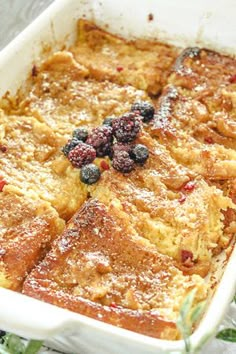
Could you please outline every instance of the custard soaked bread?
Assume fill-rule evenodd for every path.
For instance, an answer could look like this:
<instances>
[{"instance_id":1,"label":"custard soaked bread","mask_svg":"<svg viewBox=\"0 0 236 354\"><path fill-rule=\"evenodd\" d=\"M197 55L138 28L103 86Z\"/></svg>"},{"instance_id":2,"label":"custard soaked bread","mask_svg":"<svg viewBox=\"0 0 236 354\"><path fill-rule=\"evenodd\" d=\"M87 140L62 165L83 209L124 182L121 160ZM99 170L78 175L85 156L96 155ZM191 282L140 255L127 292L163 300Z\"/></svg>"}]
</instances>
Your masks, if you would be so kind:
<instances>
[{"instance_id":1,"label":"custard soaked bread","mask_svg":"<svg viewBox=\"0 0 236 354\"><path fill-rule=\"evenodd\" d=\"M45 255L50 248L51 241L62 232L64 228L64 222L58 215L54 209L47 203L39 200L35 200L5 192L4 189L0 194L0 286L16 290L21 290L24 279L31 270Z\"/></svg>"},{"instance_id":2,"label":"custard soaked bread","mask_svg":"<svg viewBox=\"0 0 236 354\"><path fill-rule=\"evenodd\" d=\"M108 206L114 205L122 218L125 226L131 225L139 235L147 239L156 246L158 251L174 258L178 267L188 274L198 273L203 277L207 275L210 269L214 255L218 253L229 245L232 235L231 229L226 230L226 223L224 213L229 207L236 208L229 197L224 197L222 192L214 186L210 187L202 178L194 177L185 169L172 160L161 144L154 141L145 133L139 137L139 142L148 146L150 155L144 166L137 168L126 176L113 170L104 172L98 184L90 187L90 194Z\"/></svg>"},{"instance_id":3,"label":"custard soaked bread","mask_svg":"<svg viewBox=\"0 0 236 354\"><path fill-rule=\"evenodd\" d=\"M165 87L157 105L157 109L149 131L152 136L158 138L158 141L165 145L170 152L171 156L178 162L187 167L196 173L201 175L210 180L222 180L236 177L236 155L234 139L228 140L228 147L223 144L214 141L207 135L204 137L196 134L196 130L203 132L206 122L209 118L209 114L205 106L203 108L201 103L195 99L184 96L182 92L172 85Z\"/></svg>"},{"instance_id":4,"label":"custard soaked bread","mask_svg":"<svg viewBox=\"0 0 236 354\"><path fill-rule=\"evenodd\" d=\"M7 116L0 110L0 144L2 148L0 152L1 157L0 162L0 169L2 177L7 183L5 189L18 195L26 195L33 199L38 198L50 202L62 217L66 219L70 218L81 205L87 197L86 186L80 182L78 170L73 169L71 165L64 157L61 152L61 147L66 139L58 139L56 135L48 126L32 117L16 116Z\"/></svg>"},{"instance_id":5,"label":"custard soaked bread","mask_svg":"<svg viewBox=\"0 0 236 354\"><path fill-rule=\"evenodd\" d=\"M123 220L119 218L115 205L106 206L95 200L89 200L71 220L61 238L54 243L52 250L40 264L30 274L24 284L23 293L42 300L121 327L155 337L169 339L178 339L180 335L176 327L176 322L182 302L186 296L194 287L197 291L195 303L205 299L207 292L202 278L197 275L185 276L176 268L172 259L159 253L150 243L138 235L132 228L123 224Z\"/></svg>"},{"instance_id":6,"label":"custard soaked bread","mask_svg":"<svg viewBox=\"0 0 236 354\"><path fill-rule=\"evenodd\" d=\"M48 125L56 135L63 137L69 137L73 129L82 126L91 127L96 126L102 122L107 116L117 116L122 114L129 109L131 104L136 100L140 100L148 98L143 91L137 90L131 86L125 86L123 87L108 81L100 82L88 78L89 72L86 68L75 61L71 53L67 52L58 52L49 57L37 70L33 79L30 91L26 97L24 91L20 93L18 98L20 105L16 107L22 113L27 115L34 116L40 121Z\"/></svg>"},{"instance_id":7,"label":"custard soaked bread","mask_svg":"<svg viewBox=\"0 0 236 354\"><path fill-rule=\"evenodd\" d=\"M170 68L177 55L178 51L175 47L160 43L142 40L125 41L125 40L112 35L102 30L93 24L85 20L80 20L78 24L78 41L77 46L73 46L70 50L74 55L76 60L88 68L90 77L94 78L99 81L107 80L122 85L131 85L139 89L146 91L151 95L155 95L159 94L162 88L166 83L167 76Z\"/></svg>"},{"instance_id":8,"label":"custard soaked bread","mask_svg":"<svg viewBox=\"0 0 236 354\"><path fill-rule=\"evenodd\" d=\"M236 148L236 87L236 60L232 58L207 50L196 48L188 48L178 57L175 64L172 69L172 74L168 77L168 82L175 86L178 90L180 96L184 97L186 101L182 103L182 112L186 116L181 120L191 129L191 133L198 139L210 144L218 143L229 148ZM190 109L189 116L189 124L186 119L188 111L188 106Z\"/></svg>"}]
</instances>

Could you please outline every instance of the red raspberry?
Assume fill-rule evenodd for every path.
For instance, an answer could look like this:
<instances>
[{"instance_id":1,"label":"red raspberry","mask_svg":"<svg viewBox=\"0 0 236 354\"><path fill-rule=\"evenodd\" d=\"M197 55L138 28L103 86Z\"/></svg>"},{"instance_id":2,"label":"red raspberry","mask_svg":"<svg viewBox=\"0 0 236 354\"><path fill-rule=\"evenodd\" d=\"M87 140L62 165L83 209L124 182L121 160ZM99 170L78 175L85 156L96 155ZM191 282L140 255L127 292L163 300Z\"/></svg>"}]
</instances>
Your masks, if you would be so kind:
<instances>
[{"instance_id":1,"label":"red raspberry","mask_svg":"<svg viewBox=\"0 0 236 354\"><path fill-rule=\"evenodd\" d=\"M73 166L77 168L81 168L83 166L92 162L96 157L96 153L95 149L91 146L82 142L79 142L75 148L69 152L68 157L69 161L71 162Z\"/></svg>"}]
</instances>

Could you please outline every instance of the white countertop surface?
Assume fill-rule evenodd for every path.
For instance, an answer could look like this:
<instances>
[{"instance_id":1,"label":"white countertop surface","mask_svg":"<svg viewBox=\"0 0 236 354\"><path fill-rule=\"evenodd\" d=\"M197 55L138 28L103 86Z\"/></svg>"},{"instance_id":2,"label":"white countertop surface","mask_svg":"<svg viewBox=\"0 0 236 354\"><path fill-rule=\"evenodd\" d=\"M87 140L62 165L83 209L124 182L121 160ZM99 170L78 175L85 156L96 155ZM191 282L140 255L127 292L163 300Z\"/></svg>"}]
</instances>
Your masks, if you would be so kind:
<instances>
[{"instance_id":1,"label":"white countertop surface","mask_svg":"<svg viewBox=\"0 0 236 354\"><path fill-rule=\"evenodd\" d=\"M35 18L50 4L54 1L52 0L0 0L0 50L2 49L20 32ZM215 339L206 346L202 352L202 354L236 354L236 344L224 342L220 340ZM235 304L232 304L229 309L228 313L225 318L222 324L223 327L233 326L233 319L236 323L236 308ZM40 351L40 353L50 354L59 353L55 351L49 350L45 348ZM123 353L126 354L134 354L132 353Z\"/></svg>"}]
</instances>

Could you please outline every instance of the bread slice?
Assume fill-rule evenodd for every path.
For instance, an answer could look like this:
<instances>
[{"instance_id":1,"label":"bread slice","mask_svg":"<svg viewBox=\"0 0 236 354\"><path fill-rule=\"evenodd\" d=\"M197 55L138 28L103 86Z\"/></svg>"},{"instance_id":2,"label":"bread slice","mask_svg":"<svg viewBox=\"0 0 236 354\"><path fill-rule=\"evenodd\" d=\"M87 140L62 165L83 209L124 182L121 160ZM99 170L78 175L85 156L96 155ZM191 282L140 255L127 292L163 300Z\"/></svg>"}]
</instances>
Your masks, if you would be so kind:
<instances>
[{"instance_id":1,"label":"bread slice","mask_svg":"<svg viewBox=\"0 0 236 354\"><path fill-rule=\"evenodd\" d=\"M179 93L186 98L185 105L181 105L187 109L182 111L184 114L183 121L186 125L191 126L195 136L199 139L212 144L215 143L223 145L229 148L236 149L236 95L235 91L236 87L236 79L235 75L236 69L236 59L208 50L197 48L186 48L176 60L175 64L172 69L172 74L168 77L168 82L178 88ZM189 107L193 106L193 112L187 112ZM187 123L186 116L189 116L189 124ZM190 96L192 100L189 100Z\"/></svg>"},{"instance_id":2,"label":"bread slice","mask_svg":"<svg viewBox=\"0 0 236 354\"><path fill-rule=\"evenodd\" d=\"M31 87L27 95L25 94L24 90L20 93L18 98L19 104L18 110L24 114L36 117L39 121L44 123L50 127L57 135L68 139L75 128L82 126L89 128L96 126L102 123L105 118L111 116L118 116L129 110L133 102L142 99L147 99L145 93L130 86L123 87L109 81L99 82L88 78L89 73L87 68L75 61L71 53L64 51L55 53L45 61L37 69L36 76L34 76Z\"/></svg>"},{"instance_id":3,"label":"bread slice","mask_svg":"<svg viewBox=\"0 0 236 354\"><path fill-rule=\"evenodd\" d=\"M146 132L139 136L138 142L148 146L150 155L144 166L137 166L135 170L128 174L124 175L112 169L103 173L100 181L89 189L91 196L108 206L114 205L122 218L125 225L132 225L139 235L147 239L154 244L159 252L171 256L176 260L178 267L188 274L196 273L205 276L209 271L215 254L228 246L232 237L231 229L225 230L228 226L224 216L228 208L235 208L233 202L214 186L209 186L200 176L191 176L188 170L180 166L170 157L161 144L151 138Z\"/></svg>"},{"instance_id":4,"label":"bread slice","mask_svg":"<svg viewBox=\"0 0 236 354\"><path fill-rule=\"evenodd\" d=\"M152 137L158 138L158 141L165 145L170 152L171 156L179 163L185 166L191 170L209 180L222 180L236 177L236 153L233 139L227 144L214 142L208 139L207 133L204 138L195 131L202 131L209 126L207 122L211 118L206 108L202 108L202 104L195 99L184 96L178 87L171 85L165 87L157 105L157 110L149 131Z\"/></svg>"},{"instance_id":5,"label":"bread slice","mask_svg":"<svg viewBox=\"0 0 236 354\"><path fill-rule=\"evenodd\" d=\"M25 195L30 198L43 200L49 202L58 212L62 218L69 219L82 204L87 197L87 193L86 186L80 182L79 174L79 170L75 170L61 152L65 139L58 138L54 132L45 124L32 117L22 116L9 116L0 111L0 144L2 148L0 152L1 157L0 162L0 169L2 178L7 182L4 189L17 195Z\"/></svg>"},{"instance_id":6,"label":"bread slice","mask_svg":"<svg viewBox=\"0 0 236 354\"><path fill-rule=\"evenodd\" d=\"M160 254L155 247L136 233L132 227L123 224L115 207L111 205L107 207L100 202L91 198L71 220L62 236L55 241L52 249L41 263L33 270L24 283L23 293L36 298L111 324L151 336L166 339L178 339L180 335L176 327L176 321L183 301L191 289L196 288L197 292L195 304L206 297L207 289L202 278L198 275L184 276L182 272L175 267L175 263L170 257Z\"/></svg>"},{"instance_id":7,"label":"bread slice","mask_svg":"<svg viewBox=\"0 0 236 354\"><path fill-rule=\"evenodd\" d=\"M31 200L25 197L12 194L2 191L0 194L0 286L15 290L21 290L24 279L31 270L45 255L50 248L52 240L62 232L64 228L64 221L60 219L56 211L51 207L49 203L38 200Z\"/></svg>"},{"instance_id":8,"label":"bread slice","mask_svg":"<svg viewBox=\"0 0 236 354\"><path fill-rule=\"evenodd\" d=\"M122 85L129 85L146 91L151 95L158 95L162 87L166 82L167 76L170 68L177 55L178 51L175 47L153 41L143 40L125 40L109 33L103 30L92 23L82 19L78 21L78 43L70 49L77 61L86 67L89 71L89 76L99 81L107 80Z\"/></svg>"}]
</instances>

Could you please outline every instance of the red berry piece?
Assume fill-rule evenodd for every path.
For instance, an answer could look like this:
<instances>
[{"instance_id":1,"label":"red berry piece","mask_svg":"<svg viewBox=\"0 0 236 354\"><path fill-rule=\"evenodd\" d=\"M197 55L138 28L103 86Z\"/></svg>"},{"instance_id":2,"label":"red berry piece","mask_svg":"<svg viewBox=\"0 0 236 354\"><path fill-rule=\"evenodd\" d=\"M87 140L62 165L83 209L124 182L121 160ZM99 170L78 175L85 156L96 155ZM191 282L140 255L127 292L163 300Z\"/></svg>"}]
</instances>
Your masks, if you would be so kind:
<instances>
[{"instance_id":1,"label":"red berry piece","mask_svg":"<svg viewBox=\"0 0 236 354\"><path fill-rule=\"evenodd\" d=\"M7 147L3 145L0 145L0 151L4 153L7 151Z\"/></svg>"},{"instance_id":2,"label":"red berry piece","mask_svg":"<svg viewBox=\"0 0 236 354\"><path fill-rule=\"evenodd\" d=\"M36 66L37 65L33 65L32 70L32 76L35 77L38 75L38 70Z\"/></svg>"},{"instance_id":3,"label":"red berry piece","mask_svg":"<svg viewBox=\"0 0 236 354\"><path fill-rule=\"evenodd\" d=\"M125 69L121 66L117 66L116 70L119 72L123 71Z\"/></svg>"},{"instance_id":4,"label":"red berry piece","mask_svg":"<svg viewBox=\"0 0 236 354\"><path fill-rule=\"evenodd\" d=\"M181 250L181 261L185 266L189 267L193 266L193 253L191 251L185 250Z\"/></svg>"},{"instance_id":5,"label":"red berry piece","mask_svg":"<svg viewBox=\"0 0 236 354\"><path fill-rule=\"evenodd\" d=\"M236 74L232 75L229 79L229 82L232 83L236 83Z\"/></svg>"},{"instance_id":6,"label":"red berry piece","mask_svg":"<svg viewBox=\"0 0 236 354\"><path fill-rule=\"evenodd\" d=\"M110 307L114 308L118 308L117 304L115 302L111 302Z\"/></svg>"},{"instance_id":7,"label":"red berry piece","mask_svg":"<svg viewBox=\"0 0 236 354\"><path fill-rule=\"evenodd\" d=\"M5 180L1 180L0 183L0 192L2 192L4 187L7 183Z\"/></svg>"},{"instance_id":8,"label":"red berry piece","mask_svg":"<svg viewBox=\"0 0 236 354\"><path fill-rule=\"evenodd\" d=\"M183 189L186 191L190 192L194 190L195 186L195 183L193 181L189 181L191 182L187 182L184 186Z\"/></svg>"},{"instance_id":9,"label":"red berry piece","mask_svg":"<svg viewBox=\"0 0 236 354\"><path fill-rule=\"evenodd\" d=\"M134 168L134 161L130 158L129 153L125 151L121 151L121 152L115 154L113 158L112 165L114 169L123 173L127 173L131 172Z\"/></svg>"},{"instance_id":10,"label":"red berry piece","mask_svg":"<svg viewBox=\"0 0 236 354\"><path fill-rule=\"evenodd\" d=\"M185 202L186 198L186 197L183 193L178 200L179 203L182 204Z\"/></svg>"},{"instance_id":11,"label":"red berry piece","mask_svg":"<svg viewBox=\"0 0 236 354\"><path fill-rule=\"evenodd\" d=\"M138 134L141 129L141 120L142 120L140 116L138 116L136 112L129 112L131 113L124 114L122 117L114 119L112 123L113 131L113 133L116 138L118 142L128 143L132 141L136 138Z\"/></svg>"},{"instance_id":12,"label":"red berry piece","mask_svg":"<svg viewBox=\"0 0 236 354\"><path fill-rule=\"evenodd\" d=\"M112 127L111 127L107 125L104 125L97 128L93 129L91 133L89 135L86 141L86 144L88 144L92 146L96 151L96 153L98 157L102 157L107 155L111 152L110 151L113 141L113 132Z\"/></svg>"},{"instance_id":13,"label":"red berry piece","mask_svg":"<svg viewBox=\"0 0 236 354\"><path fill-rule=\"evenodd\" d=\"M77 168L81 168L83 166L92 162L96 157L96 153L95 149L91 146L82 142L79 142L75 148L69 152L68 157L69 161L71 162L73 166Z\"/></svg>"},{"instance_id":14,"label":"red berry piece","mask_svg":"<svg viewBox=\"0 0 236 354\"><path fill-rule=\"evenodd\" d=\"M214 144L214 141L212 137L205 137L204 140L204 142L210 144Z\"/></svg>"},{"instance_id":15,"label":"red berry piece","mask_svg":"<svg viewBox=\"0 0 236 354\"><path fill-rule=\"evenodd\" d=\"M100 166L103 170L109 170L110 168L109 164L105 161L103 161L105 160L101 161Z\"/></svg>"}]
</instances>

